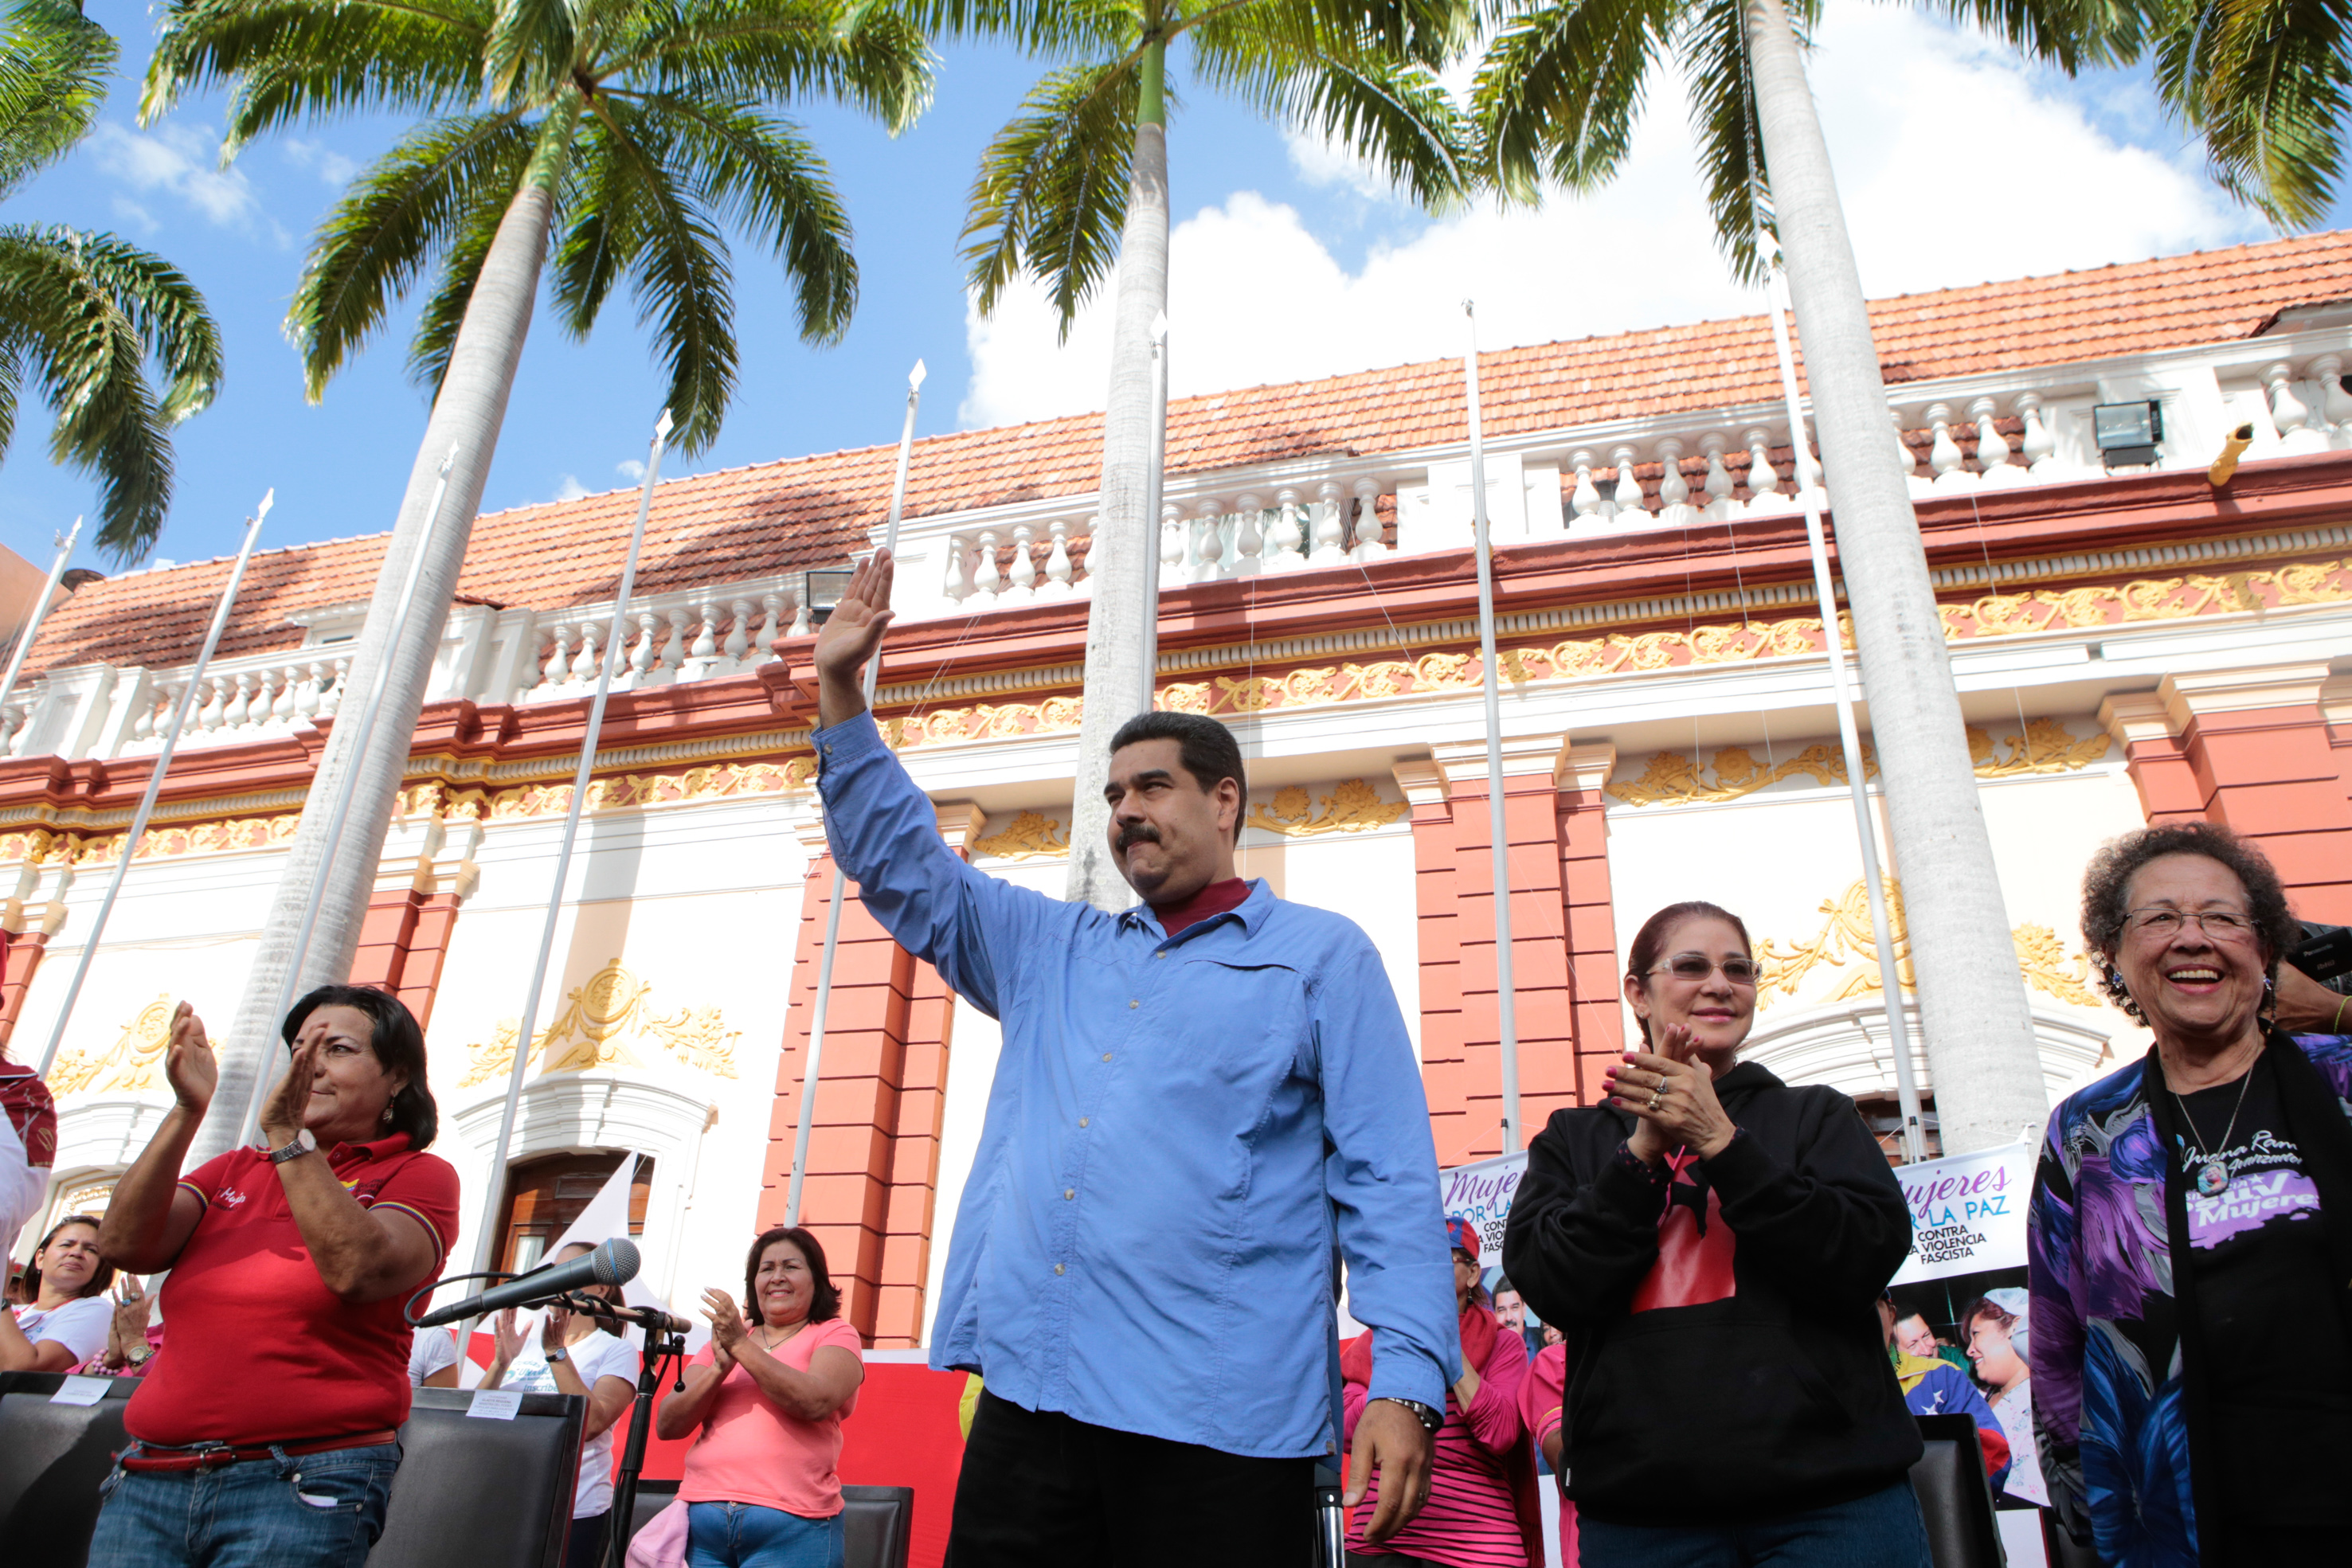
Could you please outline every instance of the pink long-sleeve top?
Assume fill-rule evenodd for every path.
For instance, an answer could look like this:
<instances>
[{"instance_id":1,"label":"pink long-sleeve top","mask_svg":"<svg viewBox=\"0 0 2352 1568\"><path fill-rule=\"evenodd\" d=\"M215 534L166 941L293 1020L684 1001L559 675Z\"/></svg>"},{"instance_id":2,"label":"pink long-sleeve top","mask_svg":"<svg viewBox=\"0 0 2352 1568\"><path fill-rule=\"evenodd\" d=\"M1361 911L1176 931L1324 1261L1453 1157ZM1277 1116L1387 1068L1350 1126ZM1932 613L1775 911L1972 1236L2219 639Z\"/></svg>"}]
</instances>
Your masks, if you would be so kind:
<instances>
[{"instance_id":1,"label":"pink long-sleeve top","mask_svg":"<svg viewBox=\"0 0 2352 1568\"><path fill-rule=\"evenodd\" d=\"M1520 1387L1518 1406L1523 1424L1538 1455L1547 1437L1561 1431L1567 1377L1565 1343L1545 1345L1531 1364ZM1574 1502L1561 1494L1559 1516L1559 1562L1572 1565L1579 1562L1577 1511ZM1557 1486L1555 1479L1542 1478L1541 1485Z\"/></svg>"},{"instance_id":2,"label":"pink long-sleeve top","mask_svg":"<svg viewBox=\"0 0 2352 1568\"><path fill-rule=\"evenodd\" d=\"M1434 1437L1429 1501L1407 1526L1382 1544L1367 1544L1362 1533L1377 1504L1381 1479L1375 1476L1349 1521L1347 1546L1349 1553L1412 1555L1456 1568L1527 1568L1527 1558L1505 1462L1523 1430L1519 1394L1528 1365L1524 1342L1507 1329L1497 1333L1480 1373L1480 1387L1465 1411L1448 1388L1444 1423ZM1349 1381L1343 1391L1344 1416L1349 1441L1368 1397L1365 1386Z\"/></svg>"}]
</instances>

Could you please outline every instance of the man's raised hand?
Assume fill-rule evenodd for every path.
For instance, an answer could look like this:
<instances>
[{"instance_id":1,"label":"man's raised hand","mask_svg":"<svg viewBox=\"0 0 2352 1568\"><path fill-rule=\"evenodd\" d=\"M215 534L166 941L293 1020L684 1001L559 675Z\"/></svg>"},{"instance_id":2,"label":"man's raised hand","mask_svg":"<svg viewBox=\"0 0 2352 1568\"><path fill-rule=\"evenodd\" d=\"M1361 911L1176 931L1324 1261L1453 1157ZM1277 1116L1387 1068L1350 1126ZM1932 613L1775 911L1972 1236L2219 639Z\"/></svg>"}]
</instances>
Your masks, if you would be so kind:
<instances>
[{"instance_id":1,"label":"man's raised hand","mask_svg":"<svg viewBox=\"0 0 2352 1568\"><path fill-rule=\"evenodd\" d=\"M819 679L819 723L828 728L863 713L866 706L860 680L860 670L877 653L885 631L894 616L889 605L895 570L889 550L881 549L856 567L851 581L817 635L814 655Z\"/></svg>"}]
</instances>

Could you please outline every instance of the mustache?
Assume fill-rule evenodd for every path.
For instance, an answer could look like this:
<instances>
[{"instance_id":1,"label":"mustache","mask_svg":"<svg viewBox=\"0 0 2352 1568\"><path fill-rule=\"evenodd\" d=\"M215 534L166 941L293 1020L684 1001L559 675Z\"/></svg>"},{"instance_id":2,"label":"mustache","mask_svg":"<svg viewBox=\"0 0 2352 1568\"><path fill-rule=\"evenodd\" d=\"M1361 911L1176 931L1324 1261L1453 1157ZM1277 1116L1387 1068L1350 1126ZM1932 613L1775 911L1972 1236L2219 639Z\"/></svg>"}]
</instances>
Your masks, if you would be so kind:
<instances>
[{"instance_id":1,"label":"mustache","mask_svg":"<svg viewBox=\"0 0 2352 1568\"><path fill-rule=\"evenodd\" d=\"M1156 829L1146 823L1131 823L1120 830L1117 848L1123 852L1137 842L1160 842L1160 837Z\"/></svg>"}]
</instances>

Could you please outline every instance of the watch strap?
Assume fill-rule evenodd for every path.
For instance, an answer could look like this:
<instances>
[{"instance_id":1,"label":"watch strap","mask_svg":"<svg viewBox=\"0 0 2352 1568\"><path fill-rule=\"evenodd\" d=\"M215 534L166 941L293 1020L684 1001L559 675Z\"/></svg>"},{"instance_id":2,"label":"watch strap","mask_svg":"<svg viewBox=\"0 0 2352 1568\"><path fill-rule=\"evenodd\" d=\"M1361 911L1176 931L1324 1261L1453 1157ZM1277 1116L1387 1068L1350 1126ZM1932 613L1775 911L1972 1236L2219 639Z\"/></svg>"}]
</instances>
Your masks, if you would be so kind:
<instances>
[{"instance_id":1,"label":"watch strap","mask_svg":"<svg viewBox=\"0 0 2352 1568\"><path fill-rule=\"evenodd\" d=\"M267 1156L268 1164L282 1165L302 1154L314 1151L317 1147L315 1136L306 1128L298 1131L294 1138L282 1147L269 1152Z\"/></svg>"},{"instance_id":2,"label":"watch strap","mask_svg":"<svg viewBox=\"0 0 2352 1568\"><path fill-rule=\"evenodd\" d=\"M543 1351L544 1359L551 1364L565 1362L570 1359L567 1348L560 1346L554 1349Z\"/></svg>"},{"instance_id":3,"label":"watch strap","mask_svg":"<svg viewBox=\"0 0 2352 1568\"><path fill-rule=\"evenodd\" d=\"M1444 1413L1422 1402L1392 1396L1381 1396L1389 1402L1398 1404L1412 1413L1428 1433L1434 1435L1443 1427L1444 1419Z\"/></svg>"}]
</instances>

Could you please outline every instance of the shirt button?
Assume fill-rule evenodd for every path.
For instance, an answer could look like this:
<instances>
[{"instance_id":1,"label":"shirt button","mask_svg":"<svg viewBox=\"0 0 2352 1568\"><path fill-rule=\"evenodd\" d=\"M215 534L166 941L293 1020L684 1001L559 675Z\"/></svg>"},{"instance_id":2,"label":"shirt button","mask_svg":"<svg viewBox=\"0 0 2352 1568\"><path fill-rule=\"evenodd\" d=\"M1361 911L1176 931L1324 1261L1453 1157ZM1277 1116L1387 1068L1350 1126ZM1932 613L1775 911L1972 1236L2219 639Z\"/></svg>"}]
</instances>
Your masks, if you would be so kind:
<instances>
[{"instance_id":1,"label":"shirt button","mask_svg":"<svg viewBox=\"0 0 2352 1568\"><path fill-rule=\"evenodd\" d=\"M1078 1125L1082 1128L1086 1128L1089 1126L1091 1118L1082 1117L1079 1119Z\"/></svg>"},{"instance_id":2,"label":"shirt button","mask_svg":"<svg viewBox=\"0 0 2352 1568\"><path fill-rule=\"evenodd\" d=\"M1066 1188L1064 1196L1066 1200L1074 1200L1075 1197L1075 1187L1070 1188Z\"/></svg>"},{"instance_id":3,"label":"shirt button","mask_svg":"<svg viewBox=\"0 0 2352 1568\"><path fill-rule=\"evenodd\" d=\"M1109 1052L1104 1052L1102 1058L1103 1061L1108 1062L1113 1061L1113 1053Z\"/></svg>"},{"instance_id":4,"label":"shirt button","mask_svg":"<svg viewBox=\"0 0 2352 1568\"><path fill-rule=\"evenodd\" d=\"M1154 953L1155 959L1160 959L1164 960L1168 954L1163 950Z\"/></svg>"},{"instance_id":5,"label":"shirt button","mask_svg":"<svg viewBox=\"0 0 2352 1568\"><path fill-rule=\"evenodd\" d=\"M1055 1274L1058 1276L1063 1275L1065 1271L1065 1266L1057 1262L1054 1268Z\"/></svg>"},{"instance_id":6,"label":"shirt button","mask_svg":"<svg viewBox=\"0 0 2352 1568\"><path fill-rule=\"evenodd\" d=\"M1130 1009L1134 1009L1139 1007L1139 999L1130 999Z\"/></svg>"}]
</instances>

